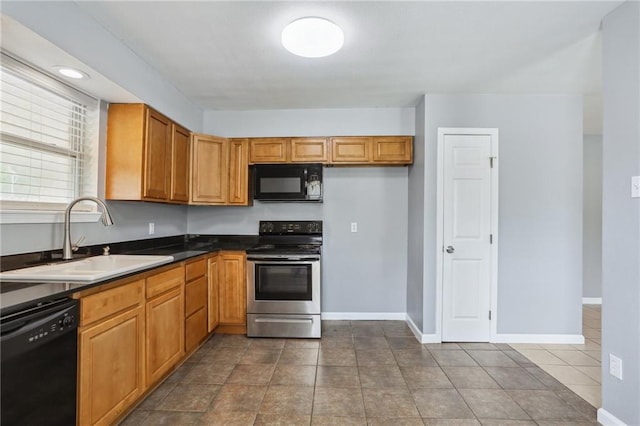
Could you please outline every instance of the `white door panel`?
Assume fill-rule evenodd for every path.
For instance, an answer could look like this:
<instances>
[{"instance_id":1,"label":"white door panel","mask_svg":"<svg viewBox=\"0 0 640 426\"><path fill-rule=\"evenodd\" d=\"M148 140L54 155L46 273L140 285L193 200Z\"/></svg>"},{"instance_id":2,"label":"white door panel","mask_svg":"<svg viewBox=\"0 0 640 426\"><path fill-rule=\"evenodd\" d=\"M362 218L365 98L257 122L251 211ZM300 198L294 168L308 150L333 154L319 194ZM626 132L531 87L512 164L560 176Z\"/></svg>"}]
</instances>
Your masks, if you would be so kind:
<instances>
[{"instance_id":1,"label":"white door panel","mask_svg":"<svg viewBox=\"0 0 640 426\"><path fill-rule=\"evenodd\" d=\"M489 314L491 303L491 249L490 245L491 223L491 136L467 134L465 135L444 135L444 161L443 180L444 188L443 237L444 247L450 250L443 252L443 308L442 337L443 341L490 341L490 325Z\"/></svg>"}]
</instances>

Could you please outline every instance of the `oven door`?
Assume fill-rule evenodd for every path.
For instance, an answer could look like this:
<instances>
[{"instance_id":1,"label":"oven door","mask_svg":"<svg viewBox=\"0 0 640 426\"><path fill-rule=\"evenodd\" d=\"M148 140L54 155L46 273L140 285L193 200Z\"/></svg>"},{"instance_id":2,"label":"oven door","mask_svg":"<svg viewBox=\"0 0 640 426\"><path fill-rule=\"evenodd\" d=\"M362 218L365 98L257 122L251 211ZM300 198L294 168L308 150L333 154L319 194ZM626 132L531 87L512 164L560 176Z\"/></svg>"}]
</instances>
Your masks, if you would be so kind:
<instances>
[{"instance_id":1,"label":"oven door","mask_svg":"<svg viewBox=\"0 0 640 426\"><path fill-rule=\"evenodd\" d=\"M293 256L249 255L247 263L247 313L304 314L320 314L320 256Z\"/></svg>"}]
</instances>

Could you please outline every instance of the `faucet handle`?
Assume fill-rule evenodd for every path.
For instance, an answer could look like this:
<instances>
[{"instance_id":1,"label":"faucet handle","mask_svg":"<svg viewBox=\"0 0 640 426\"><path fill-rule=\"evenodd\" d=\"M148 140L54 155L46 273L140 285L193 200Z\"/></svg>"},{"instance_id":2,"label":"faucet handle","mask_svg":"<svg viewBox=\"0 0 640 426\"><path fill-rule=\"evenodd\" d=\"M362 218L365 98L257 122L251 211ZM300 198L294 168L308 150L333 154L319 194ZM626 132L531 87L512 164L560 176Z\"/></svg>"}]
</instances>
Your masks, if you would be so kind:
<instances>
[{"instance_id":1,"label":"faucet handle","mask_svg":"<svg viewBox=\"0 0 640 426\"><path fill-rule=\"evenodd\" d=\"M77 242L73 244L72 244L71 248L72 252L74 252L78 251L79 247L80 244L85 240L85 236L81 236Z\"/></svg>"},{"instance_id":2,"label":"faucet handle","mask_svg":"<svg viewBox=\"0 0 640 426\"><path fill-rule=\"evenodd\" d=\"M107 245L102 248L103 252L103 255L106 256L110 255L110 247Z\"/></svg>"}]
</instances>

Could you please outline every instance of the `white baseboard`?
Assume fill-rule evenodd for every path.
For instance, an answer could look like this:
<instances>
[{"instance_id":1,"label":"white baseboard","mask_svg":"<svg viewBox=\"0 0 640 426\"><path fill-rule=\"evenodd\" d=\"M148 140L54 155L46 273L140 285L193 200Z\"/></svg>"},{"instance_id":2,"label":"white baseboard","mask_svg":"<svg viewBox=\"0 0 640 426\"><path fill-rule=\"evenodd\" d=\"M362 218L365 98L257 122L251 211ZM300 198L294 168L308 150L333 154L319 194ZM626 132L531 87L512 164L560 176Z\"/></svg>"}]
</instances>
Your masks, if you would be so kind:
<instances>
[{"instance_id":1,"label":"white baseboard","mask_svg":"<svg viewBox=\"0 0 640 426\"><path fill-rule=\"evenodd\" d=\"M410 315L406 314L406 318L405 320L416 338L421 344L430 343L440 343L441 341L438 335L434 334L423 334L409 316Z\"/></svg>"},{"instance_id":2,"label":"white baseboard","mask_svg":"<svg viewBox=\"0 0 640 426\"><path fill-rule=\"evenodd\" d=\"M404 321L406 317L406 313L402 312L338 312L322 312L320 317L324 320L400 320Z\"/></svg>"},{"instance_id":3,"label":"white baseboard","mask_svg":"<svg viewBox=\"0 0 640 426\"><path fill-rule=\"evenodd\" d=\"M566 334L496 334L491 341L493 343L532 343L555 344L584 344L585 342L584 336L580 335Z\"/></svg>"},{"instance_id":4,"label":"white baseboard","mask_svg":"<svg viewBox=\"0 0 640 426\"><path fill-rule=\"evenodd\" d=\"M607 411L603 408L599 408L597 411L597 421L604 426L627 426L625 423Z\"/></svg>"},{"instance_id":5,"label":"white baseboard","mask_svg":"<svg viewBox=\"0 0 640 426\"><path fill-rule=\"evenodd\" d=\"M582 304L590 304L601 305L602 303L602 299L601 297L599 298L583 297L582 300Z\"/></svg>"}]
</instances>

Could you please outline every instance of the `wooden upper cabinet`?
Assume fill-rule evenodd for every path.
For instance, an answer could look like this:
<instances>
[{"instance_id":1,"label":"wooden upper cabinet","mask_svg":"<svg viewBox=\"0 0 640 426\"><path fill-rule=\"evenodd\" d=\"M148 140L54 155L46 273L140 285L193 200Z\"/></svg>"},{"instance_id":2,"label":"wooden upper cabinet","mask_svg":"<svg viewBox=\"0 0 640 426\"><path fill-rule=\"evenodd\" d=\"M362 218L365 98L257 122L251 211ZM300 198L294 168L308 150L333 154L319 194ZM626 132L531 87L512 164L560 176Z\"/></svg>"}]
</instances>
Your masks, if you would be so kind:
<instances>
[{"instance_id":1,"label":"wooden upper cabinet","mask_svg":"<svg viewBox=\"0 0 640 426\"><path fill-rule=\"evenodd\" d=\"M250 138L250 163L254 164L261 163L284 163L288 161L288 138Z\"/></svg>"},{"instance_id":2,"label":"wooden upper cabinet","mask_svg":"<svg viewBox=\"0 0 640 426\"><path fill-rule=\"evenodd\" d=\"M188 202L189 198L190 168L190 131L174 123L172 126L171 171L171 193L170 200L175 201Z\"/></svg>"},{"instance_id":3,"label":"wooden upper cabinet","mask_svg":"<svg viewBox=\"0 0 640 426\"><path fill-rule=\"evenodd\" d=\"M369 163L371 156L371 137L333 137L331 140L332 163L356 164L361 163Z\"/></svg>"},{"instance_id":4,"label":"wooden upper cabinet","mask_svg":"<svg viewBox=\"0 0 640 426\"><path fill-rule=\"evenodd\" d=\"M228 185L228 193L227 204L234 205L249 205L251 201L249 194L249 144L248 139L231 139L229 144Z\"/></svg>"},{"instance_id":5,"label":"wooden upper cabinet","mask_svg":"<svg viewBox=\"0 0 640 426\"><path fill-rule=\"evenodd\" d=\"M149 108L146 109L147 119L146 134L144 152L145 150L143 193L143 199L167 200L169 197L169 189L171 178L170 172L171 168L171 124L170 120L161 114Z\"/></svg>"},{"instance_id":6,"label":"wooden upper cabinet","mask_svg":"<svg viewBox=\"0 0 640 426\"><path fill-rule=\"evenodd\" d=\"M329 160L327 138L290 138L290 161L294 163L303 163L307 162L320 163L327 163Z\"/></svg>"},{"instance_id":7,"label":"wooden upper cabinet","mask_svg":"<svg viewBox=\"0 0 640 426\"><path fill-rule=\"evenodd\" d=\"M191 177L191 192L190 203L195 204L205 204L222 205L226 204L228 184L228 166L229 140L225 138L201 134L193 134L191 166L192 170Z\"/></svg>"},{"instance_id":8,"label":"wooden upper cabinet","mask_svg":"<svg viewBox=\"0 0 640 426\"><path fill-rule=\"evenodd\" d=\"M330 144L331 154L331 163L335 164L368 165L404 165L412 163L412 146L413 138L410 136L381 136L361 137L333 137Z\"/></svg>"},{"instance_id":9,"label":"wooden upper cabinet","mask_svg":"<svg viewBox=\"0 0 640 426\"><path fill-rule=\"evenodd\" d=\"M106 160L106 198L116 200L138 200L168 202L176 202L183 201L185 188L185 175L188 171L188 156L184 153L185 145L185 137L190 132L178 126L165 116L144 104L110 104L108 114ZM173 158L175 148L178 158Z\"/></svg>"},{"instance_id":10,"label":"wooden upper cabinet","mask_svg":"<svg viewBox=\"0 0 640 426\"><path fill-rule=\"evenodd\" d=\"M378 163L395 163L408 164L412 163L412 136L391 136L389 137L376 137L372 138L372 143L373 162Z\"/></svg>"}]
</instances>

